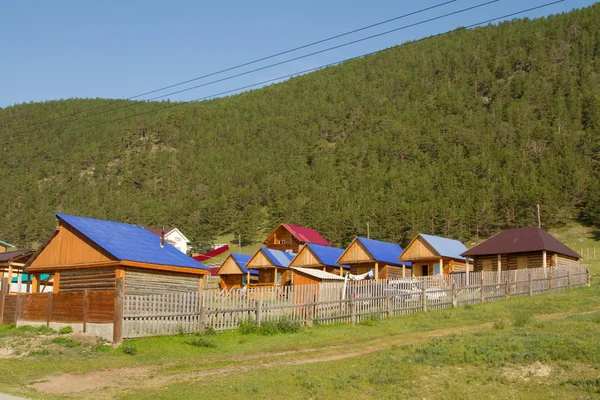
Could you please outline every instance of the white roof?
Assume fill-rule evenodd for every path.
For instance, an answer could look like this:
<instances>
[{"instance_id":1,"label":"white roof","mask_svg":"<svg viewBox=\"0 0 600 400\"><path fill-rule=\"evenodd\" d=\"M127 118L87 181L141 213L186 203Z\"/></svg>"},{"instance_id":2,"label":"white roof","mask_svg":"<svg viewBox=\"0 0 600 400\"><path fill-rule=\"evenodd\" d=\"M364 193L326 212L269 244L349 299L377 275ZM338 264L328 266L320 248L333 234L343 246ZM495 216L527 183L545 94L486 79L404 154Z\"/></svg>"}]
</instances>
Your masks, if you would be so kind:
<instances>
[{"instance_id":1,"label":"white roof","mask_svg":"<svg viewBox=\"0 0 600 400\"><path fill-rule=\"evenodd\" d=\"M316 269L297 267L292 267L293 270L296 270L307 275L309 275L322 280L344 280L345 278L341 276L320 270L321 269Z\"/></svg>"}]
</instances>

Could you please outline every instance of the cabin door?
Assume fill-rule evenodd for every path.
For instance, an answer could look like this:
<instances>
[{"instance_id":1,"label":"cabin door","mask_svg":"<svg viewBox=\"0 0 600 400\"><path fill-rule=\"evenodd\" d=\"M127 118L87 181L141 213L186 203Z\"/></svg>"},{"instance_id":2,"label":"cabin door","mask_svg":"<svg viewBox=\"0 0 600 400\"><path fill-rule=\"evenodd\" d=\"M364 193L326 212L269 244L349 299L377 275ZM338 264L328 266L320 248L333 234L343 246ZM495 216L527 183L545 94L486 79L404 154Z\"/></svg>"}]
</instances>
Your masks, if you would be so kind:
<instances>
[{"instance_id":1,"label":"cabin door","mask_svg":"<svg viewBox=\"0 0 600 400\"><path fill-rule=\"evenodd\" d=\"M422 270L422 276L428 276L429 274L429 266L427 265L423 265L421 266Z\"/></svg>"}]
</instances>

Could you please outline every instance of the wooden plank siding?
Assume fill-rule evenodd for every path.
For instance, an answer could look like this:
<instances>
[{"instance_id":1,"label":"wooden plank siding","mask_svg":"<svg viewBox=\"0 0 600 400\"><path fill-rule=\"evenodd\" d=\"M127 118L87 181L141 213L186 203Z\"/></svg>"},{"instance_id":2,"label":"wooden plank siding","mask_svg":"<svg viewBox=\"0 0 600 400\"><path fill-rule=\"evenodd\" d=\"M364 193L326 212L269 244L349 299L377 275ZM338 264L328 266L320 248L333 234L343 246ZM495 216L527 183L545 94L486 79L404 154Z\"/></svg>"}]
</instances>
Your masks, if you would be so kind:
<instances>
[{"instance_id":1,"label":"wooden plank siding","mask_svg":"<svg viewBox=\"0 0 600 400\"><path fill-rule=\"evenodd\" d=\"M74 292L80 292L84 290L88 290L92 291L97 290L114 290L115 286L116 270L115 268L92 268L88 269L66 270L60 272L59 293Z\"/></svg>"},{"instance_id":2,"label":"wooden plank siding","mask_svg":"<svg viewBox=\"0 0 600 400\"><path fill-rule=\"evenodd\" d=\"M295 238L284 226L279 226L265 241L266 247L270 249L285 251L291 250L294 253L298 253L298 252L303 244ZM283 244L279 243L284 240Z\"/></svg>"},{"instance_id":3,"label":"wooden plank siding","mask_svg":"<svg viewBox=\"0 0 600 400\"><path fill-rule=\"evenodd\" d=\"M76 264L91 263L98 263L114 261L112 257L105 252L92 242L78 232L70 229L65 225L60 227L56 234L33 261L30 266L33 268L48 266Z\"/></svg>"},{"instance_id":4,"label":"wooden plank siding","mask_svg":"<svg viewBox=\"0 0 600 400\"><path fill-rule=\"evenodd\" d=\"M16 310L17 294L7 294L5 298L4 310L3 317L3 324L7 324L16 323Z\"/></svg>"},{"instance_id":5,"label":"wooden plank siding","mask_svg":"<svg viewBox=\"0 0 600 400\"><path fill-rule=\"evenodd\" d=\"M125 295L140 295L166 293L172 293L196 291L200 288L201 275L192 275L186 274L151 271L129 268L125 270Z\"/></svg>"}]
</instances>

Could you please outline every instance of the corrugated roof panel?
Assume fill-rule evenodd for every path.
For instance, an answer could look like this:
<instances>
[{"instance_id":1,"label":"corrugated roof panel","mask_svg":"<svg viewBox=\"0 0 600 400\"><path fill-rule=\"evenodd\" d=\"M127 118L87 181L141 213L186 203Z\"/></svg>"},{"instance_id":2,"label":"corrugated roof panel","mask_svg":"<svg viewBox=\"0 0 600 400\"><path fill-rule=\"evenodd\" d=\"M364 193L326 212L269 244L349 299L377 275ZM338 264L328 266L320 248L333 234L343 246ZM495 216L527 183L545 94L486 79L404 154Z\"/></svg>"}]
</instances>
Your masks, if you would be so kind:
<instances>
[{"instance_id":1,"label":"corrugated roof panel","mask_svg":"<svg viewBox=\"0 0 600 400\"><path fill-rule=\"evenodd\" d=\"M288 267L291 261L295 256L297 254L278 250L269 249L265 247L260 248L265 254L273 263L275 266L282 267Z\"/></svg>"},{"instance_id":2,"label":"corrugated roof panel","mask_svg":"<svg viewBox=\"0 0 600 400\"><path fill-rule=\"evenodd\" d=\"M339 267L337 260L340 258L344 251L344 249L337 248L333 247L320 245L312 243L306 244L319 260L323 264L328 266ZM343 268L350 268L347 266L343 266Z\"/></svg>"},{"instance_id":3,"label":"corrugated roof panel","mask_svg":"<svg viewBox=\"0 0 600 400\"><path fill-rule=\"evenodd\" d=\"M209 268L198 262L166 242L162 248L160 245L161 239L141 226L63 214L56 214L57 218L71 226L119 260L198 269L209 270Z\"/></svg>"},{"instance_id":4,"label":"corrugated roof panel","mask_svg":"<svg viewBox=\"0 0 600 400\"><path fill-rule=\"evenodd\" d=\"M298 267L290 267L294 270L296 270L305 274L316 278L322 280L330 280L343 281L345 278L341 276L330 273L317 269L306 268Z\"/></svg>"},{"instance_id":5,"label":"corrugated roof panel","mask_svg":"<svg viewBox=\"0 0 600 400\"><path fill-rule=\"evenodd\" d=\"M447 257L456 259L465 260L465 257L461 256L462 253L467 250L467 247L461 242L457 240L425 234L418 234L426 241L428 242L441 257Z\"/></svg>"},{"instance_id":6,"label":"corrugated roof panel","mask_svg":"<svg viewBox=\"0 0 600 400\"><path fill-rule=\"evenodd\" d=\"M249 271L245 268L245 266L252 256L247 254L233 253L230 254L234 260L245 274ZM258 275L258 271L256 270L251 269L250 272L251 275Z\"/></svg>"},{"instance_id":7,"label":"corrugated roof panel","mask_svg":"<svg viewBox=\"0 0 600 400\"><path fill-rule=\"evenodd\" d=\"M286 229L300 241L306 243L312 243L321 245L326 246L330 246L330 243L324 238L314 229L296 225L284 224L283 225Z\"/></svg>"},{"instance_id":8,"label":"corrugated roof panel","mask_svg":"<svg viewBox=\"0 0 600 400\"><path fill-rule=\"evenodd\" d=\"M367 238L361 237L357 237L357 239L375 259L375 261L384 262L388 264L397 265L402 265L398 258L403 251L401 247L397 244L387 242L379 241ZM408 265L411 263L406 263L404 264Z\"/></svg>"}]
</instances>

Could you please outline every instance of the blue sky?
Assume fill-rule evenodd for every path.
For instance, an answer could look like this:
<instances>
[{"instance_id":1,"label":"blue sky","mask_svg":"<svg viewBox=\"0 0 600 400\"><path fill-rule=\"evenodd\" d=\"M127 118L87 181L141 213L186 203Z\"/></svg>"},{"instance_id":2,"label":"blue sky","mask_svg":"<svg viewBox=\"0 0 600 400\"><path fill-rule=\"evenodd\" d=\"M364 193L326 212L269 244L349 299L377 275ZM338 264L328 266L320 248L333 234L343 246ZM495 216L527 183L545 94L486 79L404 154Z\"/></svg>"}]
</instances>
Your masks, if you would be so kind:
<instances>
[{"instance_id":1,"label":"blue sky","mask_svg":"<svg viewBox=\"0 0 600 400\"><path fill-rule=\"evenodd\" d=\"M440 3L445 0L399 1L380 0L360 1L337 0L311 1L168 1L51 1L21 0L3 3L0 18L3 56L0 65L0 108L24 102L75 98L125 98L205 74ZM467 12L266 70L177 95L171 96L171 100L192 100L373 51L546 3L551 0L501 0L496 3ZM404 19L246 68L250 69L296 56L482 3L487 0L458 0L453 3ZM553 14L591 5L595 1L571 0L525 14L530 18Z\"/></svg>"}]
</instances>

